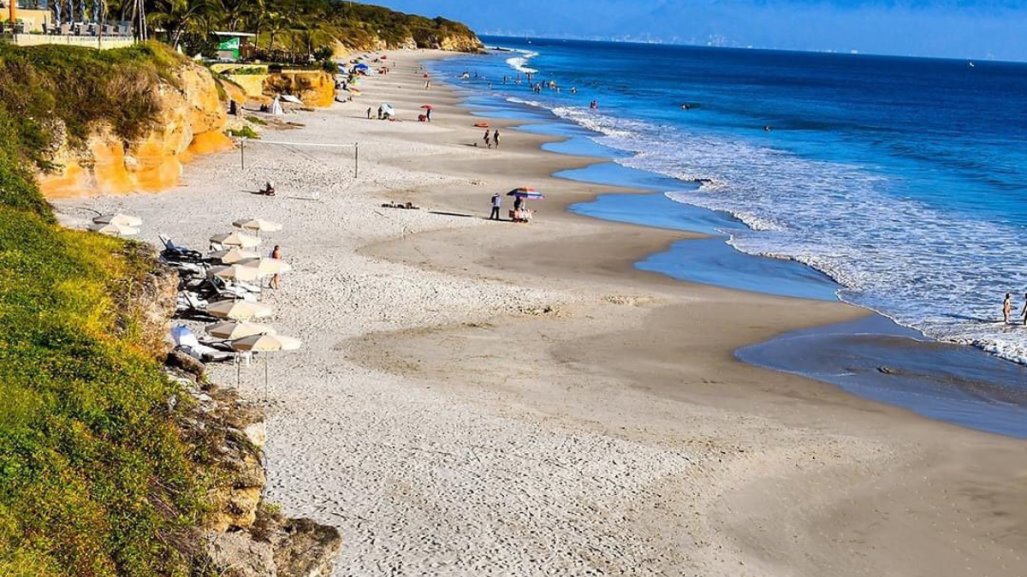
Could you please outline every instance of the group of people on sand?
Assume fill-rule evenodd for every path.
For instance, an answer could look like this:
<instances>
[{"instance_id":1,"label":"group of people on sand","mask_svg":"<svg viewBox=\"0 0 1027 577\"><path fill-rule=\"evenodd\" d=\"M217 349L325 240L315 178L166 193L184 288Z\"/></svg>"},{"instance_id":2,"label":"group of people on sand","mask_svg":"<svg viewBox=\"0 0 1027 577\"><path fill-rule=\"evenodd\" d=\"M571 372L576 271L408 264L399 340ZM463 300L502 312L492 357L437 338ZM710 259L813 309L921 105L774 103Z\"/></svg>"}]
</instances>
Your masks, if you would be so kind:
<instances>
[{"instance_id":1,"label":"group of people on sand","mask_svg":"<svg viewBox=\"0 0 1027 577\"><path fill-rule=\"evenodd\" d=\"M1012 298L1011 293L1006 293L1003 303L1003 308L1002 310L1004 323L1009 324L1011 315L1013 310ZM1024 326L1027 326L1027 292L1024 296L1025 301L1024 305L1020 312L1020 316L1022 317Z\"/></svg>"},{"instance_id":2,"label":"group of people on sand","mask_svg":"<svg viewBox=\"0 0 1027 577\"><path fill-rule=\"evenodd\" d=\"M490 136L490 132L487 128L484 133L483 140L487 148L491 149L494 145L498 150L500 143L500 133L498 129L494 130Z\"/></svg>"},{"instance_id":3,"label":"group of people on sand","mask_svg":"<svg viewBox=\"0 0 1027 577\"><path fill-rule=\"evenodd\" d=\"M511 220L515 222L528 222L531 218L531 212L524 208L524 199L520 196L516 196L514 202L513 209L510 213ZM502 205L502 198L500 194L494 193L490 200L491 210L489 220L502 220L500 213Z\"/></svg>"}]
</instances>

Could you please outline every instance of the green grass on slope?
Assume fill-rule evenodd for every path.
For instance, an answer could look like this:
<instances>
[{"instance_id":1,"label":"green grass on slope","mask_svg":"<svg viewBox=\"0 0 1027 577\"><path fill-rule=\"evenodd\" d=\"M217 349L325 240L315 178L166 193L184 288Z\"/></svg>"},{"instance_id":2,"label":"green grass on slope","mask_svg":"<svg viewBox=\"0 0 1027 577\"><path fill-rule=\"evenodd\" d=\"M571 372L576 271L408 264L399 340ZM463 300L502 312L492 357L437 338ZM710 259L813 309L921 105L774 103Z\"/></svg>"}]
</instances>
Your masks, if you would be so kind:
<instances>
[{"instance_id":1,"label":"green grass on slope","mask_svg":"<svg viewBox=\"0 0 1027 577\"><path fill-rule=\"evenodd\" d=\"M191 569L186 551L190 529L204 513L204 482L191 444L174 425L185 402L173 403L180 390L163 376L151 345L143 340L136 311L125 305L155 264L137 244L58 227L23 163L30 159L45 163L34 148L47 138L46 122L55 117L63 119L75 134L97 121L108 121L129 135L138 122L147 122L146 93L174 56L150 47L108 52L1 47L0 52L0 576L63 577L187 575ZM12 77L32 80L24 88L6 85ZM106 77L77 76L75 70L102 71ZM68 110L91 98L90 107Z\"/></svg>"}]
</instances>

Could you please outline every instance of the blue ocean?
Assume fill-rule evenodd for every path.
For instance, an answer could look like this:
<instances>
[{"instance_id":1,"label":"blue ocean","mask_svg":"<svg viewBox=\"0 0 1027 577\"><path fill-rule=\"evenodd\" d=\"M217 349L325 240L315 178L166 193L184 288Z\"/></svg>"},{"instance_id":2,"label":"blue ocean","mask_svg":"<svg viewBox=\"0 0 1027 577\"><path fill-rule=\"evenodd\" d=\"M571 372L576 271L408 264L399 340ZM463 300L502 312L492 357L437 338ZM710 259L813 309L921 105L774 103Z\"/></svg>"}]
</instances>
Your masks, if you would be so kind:
<instances>
[{"instance_id":1,"label":"blue ocean","mask_svg":"<svg viewBox=\"0 0 1027 577\"><path fill-rule=\"evenodd\" d=\"M975 346L1008 360L1027 364L1027 326L1000 322L1004 293L1013 294L1014 318L1023 307L1027 283L1027 68L1025 64L534 39L483 38L489 46L502 47L488 56L449 59L432 64L435 72L456 83L492 115L503 115L501 103L563 118L582 130L598 151L579 143L577 152L611 155L622 171L607 175L616 184L648 184L659 199L604 199L579 211L660 226L669 201L713 211L724 219L696 217L693 229L722 233L738 252L809 265L809 274L787 275L780 282L806 286L796 291L759 280L747 288L803 296L838 298L873 310L937 340ZM675 266L673 253L639 265L671 273Z\"/></svg>"}]
</instances>

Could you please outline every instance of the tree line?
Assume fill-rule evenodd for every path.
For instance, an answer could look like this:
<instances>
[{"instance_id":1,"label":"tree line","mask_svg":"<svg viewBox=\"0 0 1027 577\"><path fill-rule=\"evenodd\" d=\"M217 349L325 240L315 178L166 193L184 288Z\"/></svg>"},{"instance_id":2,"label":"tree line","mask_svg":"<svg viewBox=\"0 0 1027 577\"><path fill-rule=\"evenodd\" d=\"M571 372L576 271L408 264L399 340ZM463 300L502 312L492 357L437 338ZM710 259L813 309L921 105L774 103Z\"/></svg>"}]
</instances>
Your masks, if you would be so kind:
<instances>
[{"instance_id":1,"label":"tree line","mask_svg":"<svg viewBox=\"0 0 1027 577\"><path fill-rule=\"evenodd\" d=\"M441 18L432 19L398 12L382 7L343 0L29 0L21 3L24 7L50 9L56 22L131 22L137 37L159 39L190 55L200 54L211 55L216 51L215 31L246 32L255 34L255 48L261 53L285 53L295 58L313 58L338 44L353 49L373 48L380 40L391 48L412 39L418 48L436 48L444 38L454 36L474 37L473 32L462 24Z\"/></svg>"}]
</instances>

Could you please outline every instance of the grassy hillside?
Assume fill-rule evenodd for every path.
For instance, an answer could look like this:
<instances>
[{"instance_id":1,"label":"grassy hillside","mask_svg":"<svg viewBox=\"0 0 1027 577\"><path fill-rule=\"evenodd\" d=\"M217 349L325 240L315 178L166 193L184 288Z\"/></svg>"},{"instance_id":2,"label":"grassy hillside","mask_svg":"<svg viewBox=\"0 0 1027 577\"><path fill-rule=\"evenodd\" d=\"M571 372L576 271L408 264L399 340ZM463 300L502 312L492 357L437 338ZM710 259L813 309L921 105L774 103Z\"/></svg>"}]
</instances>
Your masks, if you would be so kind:
<instances>
[{"instance_id":1,"label":"grassy hillside","mask_svg":"<svg viewBox=\"0 0 1027 577\"><path fill-rule=\"evenodd\" d=\"M481 45L473 31L462 24L441 18L432 19L397 12L387 8L347 1L331 0L264 0L257 2L242 0L220 0L214 3L203 0L148 0L146 9L152 28L164 30L159 36L173 46L181 46L186 53L215 56L216 44L211 32L225 30L248 32L257 34L256 45L260 59L305 62L311 58L326 59L338 43L352 49L361 50L375 49L381 44L393 48L412 44L420 48L444 48L469 51L478 49ZM118 11L116 2L111 11Z\"/></svg>"},{"instance_id":2,"label":"grassy hillside","mask_svg":"<svg viewBox=\"0 0 1027 577\"><path fill-rule=\"evenodd\" d=\"M39 152L52 145L61 123L72 137L83 138L90 124L106 121L127 138L152 121L154 86L177 60L170 52L154 45L106 52L59 47L20 49L0 45L0 400L0 575L25 577L189 575L189 531L205 513L202 458L174 424L187 404L177 387L164 377L139 312L131 304L155 265L138 244L58 227L26 166L46 167L47 159Z\"/></svg>"},{"instance_id":3,"label":"grassy hillside","mask_svg":"<svg viewBox=\"0 0 1027 577\"><path fill-rule=\"evenodd\" d=\"M355 48L363 48L373 43L376 38L381 38L391 47L398 47L409 38L413 39L418 48L439 48L444 38L462 38L477 41L476 35L464 24L440 18L431 19L421 16L404 14L384 7L362 4L335 3L333 22L338 29L338 39L345 45Z\"/></svg>"}]
</instances>

